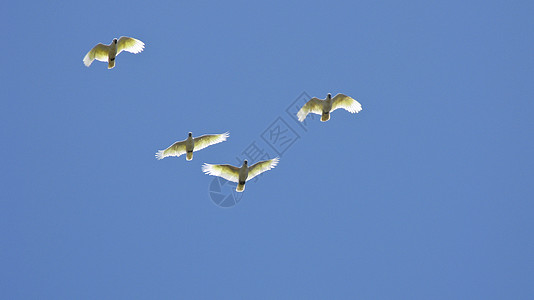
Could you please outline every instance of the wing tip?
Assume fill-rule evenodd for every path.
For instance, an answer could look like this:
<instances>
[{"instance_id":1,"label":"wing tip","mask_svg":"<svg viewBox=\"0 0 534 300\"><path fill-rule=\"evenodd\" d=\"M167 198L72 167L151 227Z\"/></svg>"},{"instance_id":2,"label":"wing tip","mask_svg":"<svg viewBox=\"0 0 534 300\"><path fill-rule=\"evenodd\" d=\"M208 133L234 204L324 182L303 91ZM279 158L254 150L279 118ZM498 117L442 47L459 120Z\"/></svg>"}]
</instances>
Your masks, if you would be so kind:
<instances>
[{"instance_id":1,"label":"wing tip","mask_svg":"<svg viewBox=\"0 0 534 300\"><path fill-rule=\"evenodd\" d=\"M212 172L211 166L213 165L206 163L204 163L201 168L204 173L208 175L213 175Z\"/></svg>"},{"instance_id":2,"label":"wing tip","mask_svg":"<svg viewBox=\"0 0 534 300\"><path fill-rule=\"evenodd\" d=\"M119 39L119 43L122 41L120 40L124 38L124 42L125 41L129 39L134 41L133 45L132 45L128 47L124 47L121 51L123 50L134 54L137 54L143 51L145 47L145 43L135 38L125 36L121 36Z\"/></svg>"},{"instance_id":3,"label":"wing tip","mask_svg":"<svg viewBox=\"0 0 534 300\"><path fill-rule=\"evenodd\" d=\"M159 150L155 155L156 159L159 160L163 159L164 157L163 152L165 151L163 150Z\"/></svg>"},{"instance_id":4,"label":"wing tip","mask_svg":"<svg viewBox=\"0 0 534 300\"><path fill-rule=\"evenodd\" d=\"M135 43L133 47L134 48L132 52L135 54L137 54L143 51L145 47L145 44L141 41L137 39L133 38L131 38L135 40Z\"/></svg>"},{"instance_id":5,"label":"wing tip","mask_svg":"<svg viewBox=\"0 0 534 300\"><path fill-rule=\"evenodd\" d=\"M89 67L91 65L93 60L92 61L89 57L89 54L88 54L83 58L83 62L86 67Z\"/></svg>"},{"instance_id":6,"label":"wing tip","mask_svg":"<svg viewBox=\"0 0 534 300\"><path fill-rule=\"evenodd\" d=\"M302 111L303 110L301 110L297 113L298 121L303 122L305 120L306 116Z\"/></svg>"},{"instance_id":7,"label":"wing tip","mask_svg":"<svg viewBox=\"0 0 534 300\"><path fill-rule=\"evenodd\" d=\"M354 103L353 104L351 113L359 113L363 109L361 104L355 100L354 99Z\"/></svg>"},{"instance_id":8,"label":"wing tip","mask_svg":"<svg viewBox=\"0 0 534 300\"><path fill-rule=\"evenodd\" d=\"M278 164L280 160L280 158L279 157L275 157L274 159L273 157L271 164L271 168L273 168L278 165Z\"/></svg>"}]
</instances>

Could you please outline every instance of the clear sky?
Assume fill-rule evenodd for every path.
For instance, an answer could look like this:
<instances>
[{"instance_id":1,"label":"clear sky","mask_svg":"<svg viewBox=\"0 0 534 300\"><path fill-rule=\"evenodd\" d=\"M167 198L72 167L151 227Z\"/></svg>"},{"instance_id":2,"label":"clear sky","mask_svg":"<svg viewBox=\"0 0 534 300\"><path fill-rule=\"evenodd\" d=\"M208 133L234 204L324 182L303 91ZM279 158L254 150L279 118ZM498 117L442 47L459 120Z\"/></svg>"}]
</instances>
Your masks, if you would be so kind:
<instances>
[{"instance_id":1,"label":"clear sky","mask_svg":"<svg viewBox=\"0 0 534 300\"><path fill-rule=\"evenodd\" d=\"M0 117L1 158L0 203L0 299L171 299L216 298L489 299L531 299L534 294L534 17L534 1L263 1L161 1L89 2L7 1L0 11L2 54ZM282 131L286 140L271 141L284 149L278 166L255 182L250 181L236 206L217 206L209 193L214 177L201 173L202 163L234 163L253 144L271 158L275 150L266 144L275 129ZM288 113L303 94L323 98L329 93L346 93L364 106L359 115L337 110L326 124L315 119L300 127ZM89 69L81 63L84 56L97 42L107 43L123 35L139 38L147 45L142 54L120 53L114 70L97 61ZM190 130L195 135L230 132L229 140L196 153L193 161L187 162L184 157L155 160L154 153L185 137Z\"/></svg>"}]
</instances>

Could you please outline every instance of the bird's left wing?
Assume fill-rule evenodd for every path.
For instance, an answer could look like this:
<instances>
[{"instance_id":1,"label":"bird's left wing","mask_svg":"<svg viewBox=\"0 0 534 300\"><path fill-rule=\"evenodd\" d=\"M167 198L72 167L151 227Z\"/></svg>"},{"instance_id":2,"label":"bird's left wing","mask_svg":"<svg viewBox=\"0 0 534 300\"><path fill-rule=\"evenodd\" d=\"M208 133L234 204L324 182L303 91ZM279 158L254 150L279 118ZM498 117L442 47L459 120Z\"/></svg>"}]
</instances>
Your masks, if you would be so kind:
<instances>
[{"instance_id":1,"label":"bird's left wing","mask_svg":"<svg viewBox=\"0 0 534 300\"><path fill-rule=\"evenodd\" d=\"M362 108L361 104L352 98L343 94L337 94L333 99L331 112L339 108L342 108L352 113L356 113L361 112Z\"/></svg>"},{"instance_id":2,"label":"bird's left wing","mask_svg":"<svg viewBox=\"0 0 534 300\"><path fill-rule=\"evenodd\" d=\"M222 134L204 135L197 137L194 138L194 151L197 151L205 148L212 145L225 141L229 136L229 132L227 132Z\"/></svg>"},{"instance_id":3,"label":"bird's left wing","mask_svg":"<svg viewBox=\"0 0 534 300\"><path fill-rule=\"evenodd\" d=\"M89 67L95 59L99 61L107 62L108 60L109 51L110 47L101 43L99 43L88 52L84 58L83 61L86 66Z\"/></svg>"},{"instance_id":4,"label":"bird's left wing","mask_svg":"<svg viewBox=\"0 0 534 300\"><path fill-rule=\"evenodd\" d=\"M239 178L239 168L236 167L231 165L226 164L224 165L219 165L209 164L205 163L202 167L202 171L207 174L209 175L221 177L229 181L236 182L238 182Z\"/></svg>"},{"instance_id":5,"label":"bird's left wing","mask_svg":"<svg viewBox=\"0 0 534 300\"><path fill-rule=\"evenodd\" d=\"M144 47L144 43L141 41L134 38L123 36L119 38L117 45L117 55L123 51L125 51L130 52L135 54L140 52L143 51Z\"/></svg>"},{"instance_id":6,"label":"bird's left wing","mask_svg":"<svg viewBox=\"0 0 534 300\"><path fill-rule=\"evenodd\" d=\"M259 162L255 164L250 167L249 168L248 174L247 181L266 171L273 169L278 163L279 162L279 158L277 156L276 158Z\"/></svg>"}]
</instances>

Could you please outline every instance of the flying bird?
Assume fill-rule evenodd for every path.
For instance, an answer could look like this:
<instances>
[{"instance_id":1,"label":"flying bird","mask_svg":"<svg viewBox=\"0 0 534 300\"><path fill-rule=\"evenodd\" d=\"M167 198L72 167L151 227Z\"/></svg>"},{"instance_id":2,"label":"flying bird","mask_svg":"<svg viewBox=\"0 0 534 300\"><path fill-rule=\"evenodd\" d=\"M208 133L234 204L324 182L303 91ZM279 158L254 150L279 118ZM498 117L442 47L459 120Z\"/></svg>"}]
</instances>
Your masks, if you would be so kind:
<instances>
[{"instance_id":1,"label":"flying bird","mask_svg":"<svg viewBox=\"0 0 534 300\"><path fill-rule=\"evenodd\" d=\"M186 140L176 142L164 150L159 150L155 155L158 160L160 160L166 157L173 156L178 157L186 153L186 160L191 161L193 158L193 152L198 151L212 145L225 141L229 136L229 132L218 134L204 135L197 137L193 138L190 131Z\"/></svg>"},{"instance_id":2,"label":"flying bird","mask_svg":"<svg viewBox=\"0 0 534 300\"><path fill-rule=\"evenodd\" d=\"M110 45L105 45L101 43L98 44L87 53L83 60L84 64L89 67L95 59L99 61L108 62L108 69L114 68L115 64L115 58L123 51L127 51L136 54L141 52L144 48L144 43L141 41L134 38L122 36L118 39L115 37Z\"/></svg>"},{"instance_id":3,"label":"flying bird","mask_svg":"<svg viewBox=\"0 0 534 300\"><path fill-rule=\"evenodd\" d=\"M321 115L321 121L324 122L328 121L330 118L330 112L331 112L339 108L343 108L351 113L357 113L362 110L361 104L352 98L343 94L337 94L333 99L329 92L325 100L314 97L312 98L298 111L297 116L299 121L303 122L307 115L310 113Z\"/></svg>"},{"instance_id":4,"label":"flying bird","mask_svg":"<svg viewBox=\"0 0 534 300\"><path fill-rule=\"evenodd\" d=\"M243 165L239 168L228 164L220 165L209 164L205 163L202 167L202 171L207 174L210 175L221 177L229 181L238 183L236 190L238 192L243 192L245 188L245 183L253 178L266 171L273 169L277 165L279 161L278 156L276 158L259 162L249 167L248 166L248 161L244 159Z\"/></svg>"}]
</instances>

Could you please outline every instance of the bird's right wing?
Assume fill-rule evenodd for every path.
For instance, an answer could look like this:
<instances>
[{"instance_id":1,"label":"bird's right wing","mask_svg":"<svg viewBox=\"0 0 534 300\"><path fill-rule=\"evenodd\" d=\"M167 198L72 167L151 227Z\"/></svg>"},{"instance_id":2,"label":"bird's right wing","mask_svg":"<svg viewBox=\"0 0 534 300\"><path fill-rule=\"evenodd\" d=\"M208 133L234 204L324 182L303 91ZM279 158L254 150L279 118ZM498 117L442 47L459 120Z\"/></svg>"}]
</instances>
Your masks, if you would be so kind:
<instances>
[{"instance_id":1,"label":"bird's right wing","mask_svg":"<svg viewBox=\"0 0 534 300\"><path fill-rule=\"evenodd\" d=\"M95 59L99 61L107 62L108 60L108 56L110 48L108 45L105 45L101 43L99 43L87 53L83 60L84 64L88 67L90 66Z\"/></svg>"},{"instance_id":2,"label":"bird's right wing","mask_svg":"<svg viewBox=\"0 0 534 300\"><path fill-rule=\"evenodd\" d=\"M166 157L173 156L179 157L180 156L186 153L186 145L185 141L178 141L180 142L176 142L172 145L164 150L159 150L155 155L158 160L160 160Z\"/></svg>"},{"instance_id":3,"label":"bird's right wing","mask_svg":"<svg viewBox=\"0 0 534 300\"><path fill-rule=\"evenodd\" d=\"M309 113L313 113L321 115L322 114L323 104L324 100L321 100L315 97L313 97L298 111L297 115L299 122L303 122L306 117Z\"/></svg>"},{"instance_id":4,"label":"bird's right wing","mask_svg":"<svg viewBox=\"0 0 534 300\"><path fill-rule=\"evenodd\" d=\"M143 51L144 47L144 43L141 41L134 38L122 36L123 37L120 37L117 43L117 55L124 51L130 52L135 54L140 52Z\"/></svg>"},{"instance_id":5,"label":"bird's right wing","mask_svg":"<svg viewBox=\"0 0 534 300\"><path fill-rule=\"evenodd\" d=\"M278 163L279 162L279 158L277 156L276 158L259 162L255 164L250 167L249 168L248 174L247 181L266 171L273 169Z\"/></svg>"},{"instance_id":6,"label":"bird's right wing","mask_svg":"<svg viewBox=\"0 0 534 300\"><path fill-rule=\"evenodd\" d=\"M238 168L234 166L225 164L226 165L219 165L209 164L205 163L202 167L202 171L207 174L210 175L221 177L229 181L236 182L238 182L239 178L239 168Z\"/></svg>"}]
</instances>

